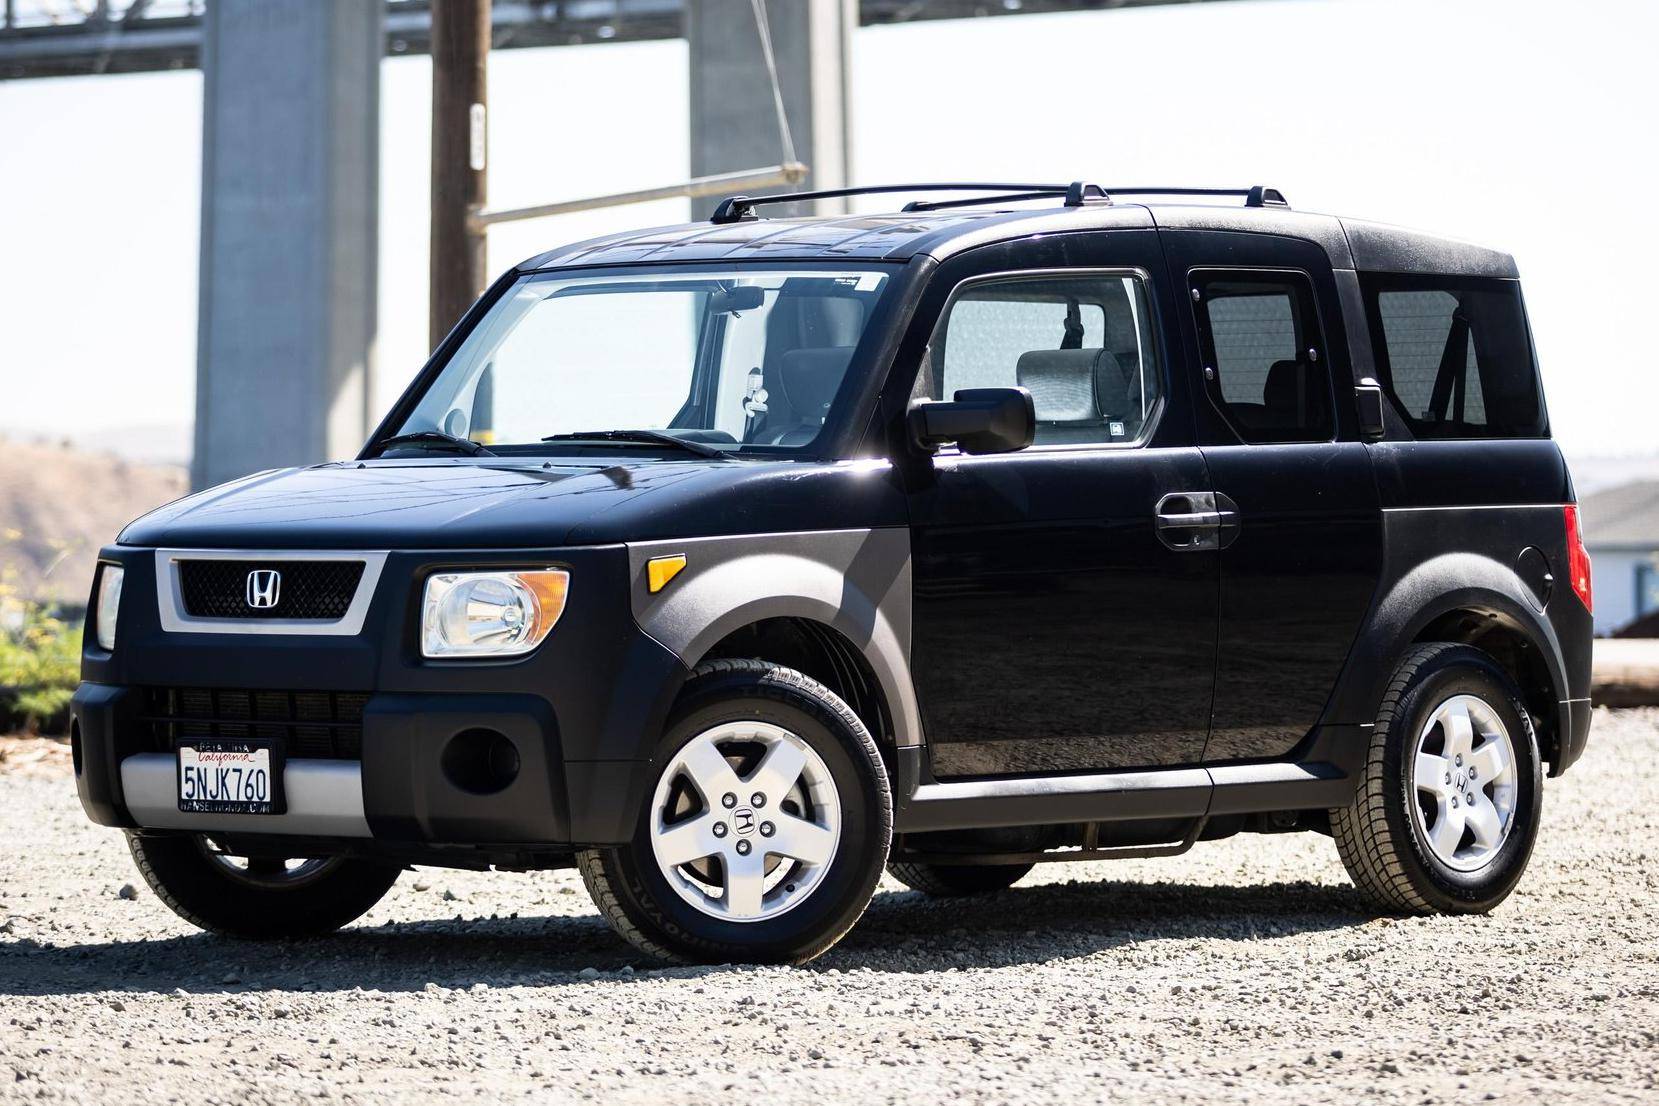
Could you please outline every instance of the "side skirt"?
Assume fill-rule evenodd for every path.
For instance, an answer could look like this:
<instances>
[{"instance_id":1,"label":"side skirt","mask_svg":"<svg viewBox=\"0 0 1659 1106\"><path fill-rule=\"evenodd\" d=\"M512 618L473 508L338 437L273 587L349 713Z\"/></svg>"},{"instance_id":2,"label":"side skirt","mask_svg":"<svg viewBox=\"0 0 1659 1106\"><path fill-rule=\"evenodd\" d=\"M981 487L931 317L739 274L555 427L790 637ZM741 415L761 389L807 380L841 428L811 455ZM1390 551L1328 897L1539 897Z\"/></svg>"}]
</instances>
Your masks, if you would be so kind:
<instances>
[{"instance_id":1,"label":"side skirt","mask_svg":"<svg viewBox=\"0 0 1659 1106\"><path fill-rule=\"evenodd\" d=\"M1303 746L1304 757L1294 761L1169 768L1057 776L1034 776L935 781L922 748L898 748L894 765L895 833L911 833L1021 826L1185 818L1201 820L1223 815L1323 809L1344 806L1351 800L1370 738L1371 726L1323 726Z\"/></svg>"}]
</instances>

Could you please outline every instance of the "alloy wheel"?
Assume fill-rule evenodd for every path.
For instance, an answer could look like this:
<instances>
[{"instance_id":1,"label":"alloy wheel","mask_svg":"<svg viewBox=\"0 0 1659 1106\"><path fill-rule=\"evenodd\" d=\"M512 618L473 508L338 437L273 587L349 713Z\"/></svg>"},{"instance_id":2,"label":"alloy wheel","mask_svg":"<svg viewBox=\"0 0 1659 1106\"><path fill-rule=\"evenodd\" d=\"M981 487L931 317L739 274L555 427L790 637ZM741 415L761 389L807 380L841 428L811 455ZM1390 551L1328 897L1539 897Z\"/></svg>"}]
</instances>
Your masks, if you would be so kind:
<instances>
[{"instance_id":1,"label":"alloy wheel","mask_svg":"<svg viewBox=\"0 0 1659 1106\"><path fill-rule=\"evenodd\" d=\"M1513 825L1517 800L1516 754L1508 729L1492 706L1477 696L1461 694L1448 698L1433 711L1417 738L1413 765L1414 815L1419 833L1435 857L1449 868L1469 874L1491 863L1507 839Z\"/></svg>"},{"instance_id":2,"label":"alloy wheel","mask_svg":"<svg viewBox=\"0 0 1659 1106\"><path fill-rule=\"evenodd\" d=\"M756 721L727 722L697 734L676 752L660 776L650 812L650 841L661 875L680 898L700 912L727 921L754 923L777 917L805 900L819 885L835 857L841 833L840 802L835 783L823 758L801 737L777 725Z\"/></svg>"},{"instance_id":3,"label":"alloy wheel","mask_svg":"<svg viewBox=\"0 0 1659 1106\"><path fill-rule=\"evenodd\" d=\"M239 855L215 838L203 835L196 838L199 848L216 870L236 881L266 890L277 890L297 888L311 883L339 866L339 858L294 858L252 857Z\"/></svg>"}]
</instances>

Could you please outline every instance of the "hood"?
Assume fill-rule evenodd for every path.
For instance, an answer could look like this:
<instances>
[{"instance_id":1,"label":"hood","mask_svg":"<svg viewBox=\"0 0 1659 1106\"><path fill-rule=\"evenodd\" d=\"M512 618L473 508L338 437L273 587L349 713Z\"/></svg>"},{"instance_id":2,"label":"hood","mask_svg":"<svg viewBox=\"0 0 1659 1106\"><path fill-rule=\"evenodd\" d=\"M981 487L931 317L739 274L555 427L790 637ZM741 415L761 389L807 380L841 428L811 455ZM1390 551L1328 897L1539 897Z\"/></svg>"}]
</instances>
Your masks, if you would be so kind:
<instances>
[{"instance_id":1,"label":"hood","mask_svg":"<svg viewBox=\"0 0 1659 1106\"><path fill-rule=\"evenodd\" d=\"M422 458L347 462L258 473L176 501L129 524L118 540L123 544L174 548L315 549L549 548L567 544L571 531L611 509L712 468L730 467L734 462L639 462L570 464L559 462Z\"/></svg>"}]
</instances>

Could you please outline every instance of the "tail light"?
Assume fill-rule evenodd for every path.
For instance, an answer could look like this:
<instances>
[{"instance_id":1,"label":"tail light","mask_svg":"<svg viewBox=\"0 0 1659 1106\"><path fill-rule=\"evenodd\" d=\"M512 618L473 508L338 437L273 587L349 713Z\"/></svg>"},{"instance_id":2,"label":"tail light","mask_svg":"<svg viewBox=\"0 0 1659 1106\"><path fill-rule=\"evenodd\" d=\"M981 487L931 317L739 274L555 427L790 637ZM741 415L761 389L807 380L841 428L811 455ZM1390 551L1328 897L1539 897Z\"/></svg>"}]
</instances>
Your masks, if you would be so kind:
<instances>
[{"instance_id":1,"label":"tail light","mask_svg":"<svg viewBox=\"0 0 1659 1106\"><path fill-rule=\"evenodd\" d=\"M1587 610L1593 611L1591 572L1591 562L1584 543L1577 504L1567 504L1564 509L1569 574L1572 588Z\"/></svg>"}]
</instances>

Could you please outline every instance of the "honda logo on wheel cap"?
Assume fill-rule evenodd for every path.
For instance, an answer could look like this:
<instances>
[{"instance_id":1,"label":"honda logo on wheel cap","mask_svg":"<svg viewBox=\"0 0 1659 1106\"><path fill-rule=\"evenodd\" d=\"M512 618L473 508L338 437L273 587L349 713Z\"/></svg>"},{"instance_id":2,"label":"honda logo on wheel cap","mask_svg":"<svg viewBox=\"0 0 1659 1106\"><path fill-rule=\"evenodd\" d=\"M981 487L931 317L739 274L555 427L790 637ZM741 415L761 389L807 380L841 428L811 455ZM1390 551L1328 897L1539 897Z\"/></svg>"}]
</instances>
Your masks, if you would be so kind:
<instances>
[{"instance_id":1,"label":"honda logo on wheel cap","mask_svg":"<svg viewBox=\"0 0 1659 1106\"><path fill-rule=\"evenodd\" d=\"M255 609L270 609L277 605L280 592L281 577L279 571L270 569L252 570L247 577L245 598L248 607Z\"/></svg>"}]
</instances>

